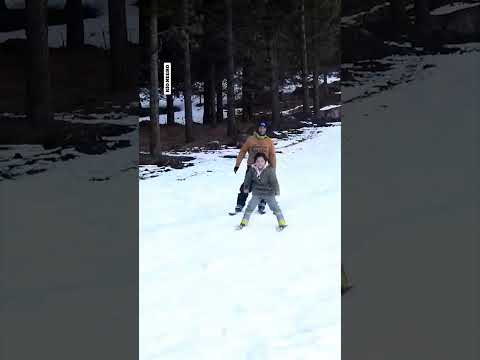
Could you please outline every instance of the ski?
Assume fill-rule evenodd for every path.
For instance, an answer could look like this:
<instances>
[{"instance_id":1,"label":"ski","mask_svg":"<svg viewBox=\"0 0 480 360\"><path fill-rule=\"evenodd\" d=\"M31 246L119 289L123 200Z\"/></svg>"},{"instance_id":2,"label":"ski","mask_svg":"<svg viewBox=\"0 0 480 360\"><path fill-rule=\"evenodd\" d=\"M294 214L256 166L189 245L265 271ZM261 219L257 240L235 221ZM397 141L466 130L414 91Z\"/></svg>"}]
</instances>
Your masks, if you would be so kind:
<instances>
[{"instance_id":1,"label":"ski","mask_svg":"<svg viewBox=\"0 0 480 360\"><path fill-rule=\"evenodd\" d=\"M276 230L279 232L283 231L287 226L288 225L283 225L285 226L277 226Z\"/></svg>"},{"instance_id":2,"label":"ski","mask_svg":"<svg viewBox=\"0 0 480 360\"><path fill-rule=\"evenodd\" d=\"M233 216L238 214L241 212L229 212L228 214L231 216Z\"/></svg>"}]
</instances>

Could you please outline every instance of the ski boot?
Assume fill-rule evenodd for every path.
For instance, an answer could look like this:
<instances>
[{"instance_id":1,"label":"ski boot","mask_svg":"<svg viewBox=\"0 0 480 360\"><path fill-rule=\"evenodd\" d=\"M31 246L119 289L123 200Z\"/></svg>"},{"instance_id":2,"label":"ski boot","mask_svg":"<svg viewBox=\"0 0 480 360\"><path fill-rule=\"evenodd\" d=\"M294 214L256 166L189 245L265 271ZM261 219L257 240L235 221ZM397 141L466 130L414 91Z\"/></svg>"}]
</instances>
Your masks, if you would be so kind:
<instances>
[{"instance_id":1,"label":"ski boot","mask_svg":"<svg viewBox=\"0 0 480 360\"><path fill-rule=\"evenodd\" d=\"M283 219L279 221L278 224L277 230L279 231L283 231L287 226L286 222Z\"/></svg>"},{"instance_id":2,"label":"ski boot","mask_svg":"<svg viewBox=\"0 0 480 360\"><path fill-rule=\"evenodd\" d=\"M242 229L246 226L247 226L248 222L247 220L243 219L242 220L239 225L238 224L237 230L241 230Z\"/></svg>"}]
</instances>

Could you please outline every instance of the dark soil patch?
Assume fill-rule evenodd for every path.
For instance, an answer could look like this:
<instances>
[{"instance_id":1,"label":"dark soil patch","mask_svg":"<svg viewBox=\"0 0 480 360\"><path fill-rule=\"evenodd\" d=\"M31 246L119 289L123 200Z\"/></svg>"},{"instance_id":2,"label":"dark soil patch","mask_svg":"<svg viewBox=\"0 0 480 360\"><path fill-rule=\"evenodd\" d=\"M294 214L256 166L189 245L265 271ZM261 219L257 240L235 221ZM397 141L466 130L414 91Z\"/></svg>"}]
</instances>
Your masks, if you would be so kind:
<instances>
[{"instance_id":1,"label":"dark soil patch","mask_svg":"<svg viewBox=\"0 0 480 360\"><path fill-rule=\"evenodd\" d=\"M187 144L185 141L185 129L183 125L176 124L174 125L161 125L160 134L160 138L162 151L177 151L181 152L186 151L201 151L210 143L216 142L218 147L234 146L235 142L231 138L227 136L226 124L223 123L215 128L193 123L193 135L194 141ZM150 125L149 121L140 122L140 152L149 152L149 143Z\"/></svg>"},{"instance_id":2,"label":"dark soil patch","mask_svg":"<svg viewBox=\"0 0 480 360\"><path fill-rule=\"evenodd\" d=\"M32 169L27 171L26 172L27 175L32 175L44 172L48 169Z\"/></svg>"},{"instance_id":3,"label":"dark soil patch","mask_svg":"<svg viewBox=\"0 0 480 360\"><path fill-rule=\"evenodd\" d=\"M110 180L110 177L101 178L93 177L88 180L90 181L94 181L99 182L106 181Z\"/></svg>"},{"instance_id":4,"label":"dark soil patch","mask_svg":"<svg viewBox=\"0 0 480 360\"><path fill-rule=\"evenodd\" d=\"M166 168L181 169L185 167L194 166L190 162L196 159L194 157L186 156L173 156L163 155L159 161L154 159L150 154L140 154L139 165L155 165L161 168Z\"/></svg>"}]
</instances>

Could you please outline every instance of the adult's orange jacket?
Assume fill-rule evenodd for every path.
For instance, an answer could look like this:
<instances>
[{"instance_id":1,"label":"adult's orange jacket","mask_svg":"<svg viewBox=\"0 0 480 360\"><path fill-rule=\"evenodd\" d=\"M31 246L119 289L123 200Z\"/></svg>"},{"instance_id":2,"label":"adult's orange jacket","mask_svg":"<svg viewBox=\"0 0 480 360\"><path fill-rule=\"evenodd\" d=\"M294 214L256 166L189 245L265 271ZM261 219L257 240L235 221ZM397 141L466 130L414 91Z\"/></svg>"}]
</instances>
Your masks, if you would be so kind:
<instances>
[{"instance_id":1,"label":"adult's orange jacket","mask_svg":"<svg viewBox=\"0 0 480 360\"><path fill-rule=\"evenodd\" d=\"M259 152L264 153L267 157L271 167L276 168L276 161L275 148L272 139L267 136L262 136L255 132L252 136L249 137L241 148L236 160L236 166L240 166L241 163L244 158L246 153L248 152L248 156L247 165L253 165L255 155Z\"/></svg>"}]
</instances>

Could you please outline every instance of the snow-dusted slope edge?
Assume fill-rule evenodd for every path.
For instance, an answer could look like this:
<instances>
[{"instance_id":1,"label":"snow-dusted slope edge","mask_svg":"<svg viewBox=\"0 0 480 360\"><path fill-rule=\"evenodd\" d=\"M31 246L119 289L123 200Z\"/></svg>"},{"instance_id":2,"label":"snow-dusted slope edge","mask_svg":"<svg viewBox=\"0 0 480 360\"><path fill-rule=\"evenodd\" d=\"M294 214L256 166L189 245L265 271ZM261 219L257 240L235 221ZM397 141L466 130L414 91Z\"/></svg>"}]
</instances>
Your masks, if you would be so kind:
<instances>
[{"instance_id":1,"label":"snow-dusted slope edge","mask_svg":"<svg viewBox=\"0 0 480 360\"><path fill-rule=\"evenodd\" d=\"M468 337L458 336L471 321L469 285L473 257L470 238L479 235L470 231L478 221L478 207L473 209L475 182L473 169L478 169L480 68L480 44L469 44L462 47L471 52L421 57L413 60L419 62L418 71L409 83L400 84L382 92L344 105L342 152L343 165L342 196L349 201L343 210L342 260L356 287L342 299L342 356L351 359L367 354L369 360L395 360L415 358L419 354L428 354L427 358L438 359L468 358L461 355L473 345ZM401 301L406 307L391 307ZM435 66L420 71L427 63ZM432 334L432 328L438 328L438 333ZM377 77L380 84L385 80Z\"/></svg>"},{"instance_id":2,"label":"snow-dusted slope edge","mask_svg":"<svg viewBox=\"0 0 480 360\"><path fill-rule=\"evenodd\" d=\"M311 128L311 137L303 142L279 141L282 153L278 155L278 174L281 190L279 202L290 226L282 234L275 231L275 217L269 212L265 215L253 214L250 226L240 232L233 230L241 218L226 215L232 209L245 169L244 164L236 176L233 172L234 160L214 154L204 154L193 167L165 173L158 177L140 182L140 359L195 359L199 360L226 359L269 359L276 360L311 359L340 360L340 126L319 129Z\"/></svg>"}]
</instances>

